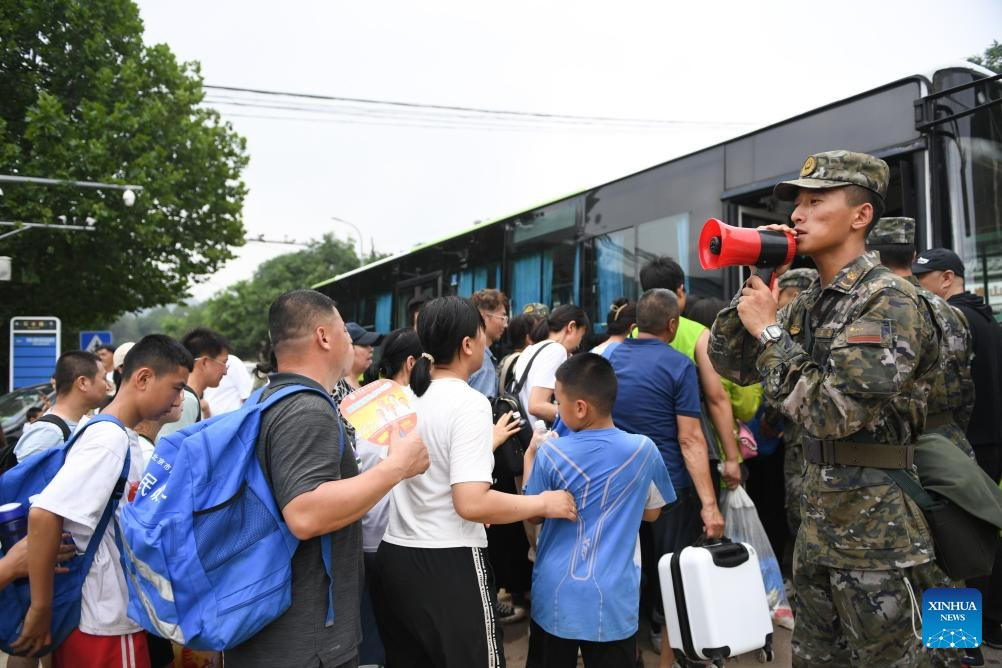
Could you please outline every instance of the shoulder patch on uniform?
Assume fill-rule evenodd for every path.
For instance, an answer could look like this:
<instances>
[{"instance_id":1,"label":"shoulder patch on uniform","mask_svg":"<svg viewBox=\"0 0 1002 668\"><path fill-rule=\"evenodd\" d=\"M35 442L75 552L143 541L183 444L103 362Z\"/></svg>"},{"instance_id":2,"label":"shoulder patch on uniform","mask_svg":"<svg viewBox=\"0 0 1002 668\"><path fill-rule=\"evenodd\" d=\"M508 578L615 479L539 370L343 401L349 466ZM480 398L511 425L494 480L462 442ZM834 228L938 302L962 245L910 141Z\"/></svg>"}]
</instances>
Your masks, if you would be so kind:
<instances>
[{"instance_id":1,"label":"shoulder patch on uniform","mask_svg":"<svg viewBox=\"0 0 1002 668\"><path fill-rule=\"evenodd\" d=\"M846 329L846 341L850 344L875 343L881 343L883 339L883 324L879 322L858 322L849 325Z\"/></svg>"}]
</instances>

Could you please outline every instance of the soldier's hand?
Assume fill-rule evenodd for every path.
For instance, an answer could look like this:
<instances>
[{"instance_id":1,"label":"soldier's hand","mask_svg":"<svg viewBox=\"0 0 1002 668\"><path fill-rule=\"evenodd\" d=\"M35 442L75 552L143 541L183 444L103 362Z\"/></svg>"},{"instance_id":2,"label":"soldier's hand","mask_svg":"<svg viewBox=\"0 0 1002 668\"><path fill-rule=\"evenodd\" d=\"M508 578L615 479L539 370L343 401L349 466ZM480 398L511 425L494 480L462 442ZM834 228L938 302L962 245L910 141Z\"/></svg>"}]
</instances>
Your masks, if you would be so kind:
<instances>
[{"instance_id":1,"label":"soldier's hand","mask_svg":"<svg viewBox=\"0 0 1002 668\"><path fill-rule=\"evenodd\" d=\"M395 423L391 428L388 452L386 462L396 467L403 479L411 478L424 472L429 468L430 463L428 449L421 439L419 432L415 429L405 436L400 436Z\"/></svg>"},{"instance_id":2,"label":"soldier's hand","mask_svg":"<svg viewBox=\"0 0 1002 668\"><path fill-rule=\"evenodd\" d=\"M757 276L753 276L745 283L737 307L737 311L742 323L750 334L757 339L767 326L777 322L778 303L771 289Z\"/></svg>"},{"instance_id":3,"label":"soldier's hand","mask_svg":"<svg viewBox=\"0 0 1002 668\"><path fill-rule=\"evenodd\" d=\"M708 538L713 539L722 537L724 532L724 519L715 502L711 504L703 506L700 512L701 518L704 524L704 530Z\"/></svg>"},{"instance_id":4,"label":"soldier's hand","mask_svg":"<svg viewBox=\"0 0 1002 668\"><path fill-rule=\"evenodd\" d=\"M770 224L757 227L757 231L774 231L789 234L796 240L797 234L795 229L783 224ZM777 278L787 271L791 267L792 263L791 264L783 265L775 269L775 277Z\"/></svg>"}]
</instances>

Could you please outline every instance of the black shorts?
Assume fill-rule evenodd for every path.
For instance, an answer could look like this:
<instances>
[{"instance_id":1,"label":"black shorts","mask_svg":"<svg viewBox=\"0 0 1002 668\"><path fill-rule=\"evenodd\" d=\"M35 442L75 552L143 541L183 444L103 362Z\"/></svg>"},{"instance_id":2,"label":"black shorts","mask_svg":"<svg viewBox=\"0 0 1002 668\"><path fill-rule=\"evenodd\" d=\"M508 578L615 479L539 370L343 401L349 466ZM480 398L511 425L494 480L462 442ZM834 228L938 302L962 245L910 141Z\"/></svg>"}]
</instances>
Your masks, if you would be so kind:
<instances>
[{"instance_id":1,"label":"black shorts","mask_svg":"<svg viewBox=\"0 0 1002 668\"><path fill-rule=\"evenodd\" d=\"M373 604L385 648L387 668L505 668L502 630L494 614L497 598L485 548L410 548L382 542L376 554L379 581L373 589Z\"/></svg>"},{"instance_id":2,"label":"black shorts","mask_svg":"<svg viewBox=\"0 0 1002 668\"><path fill-rule=\"evenodd\" d=\"M636 638L635 634L619 641L597 642L562 638L548 633L533 620L530 625L529 649L525 668L576 668L579 649L583 660L585 668L633 668L636 664Z\"/></svg>"}]
</instances>

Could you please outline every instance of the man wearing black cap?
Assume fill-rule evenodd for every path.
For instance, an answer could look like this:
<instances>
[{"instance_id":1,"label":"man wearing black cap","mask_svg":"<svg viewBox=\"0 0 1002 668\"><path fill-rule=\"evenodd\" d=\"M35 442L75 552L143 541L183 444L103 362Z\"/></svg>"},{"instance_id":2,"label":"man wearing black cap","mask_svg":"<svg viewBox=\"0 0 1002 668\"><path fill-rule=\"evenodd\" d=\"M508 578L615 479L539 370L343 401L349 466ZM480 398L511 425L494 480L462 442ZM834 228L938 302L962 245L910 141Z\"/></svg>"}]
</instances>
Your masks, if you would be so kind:
<instances>
[{"instance_id":1,"label":"man wearing black cap","mask_svg":"<svg viewBox=\"0 0 1002 668\"><path fill-rule=\"evenodd\" d=\"M970 326L974 353L973 376L976 394L973 410L966 434L979 464L992 479L998 481L1002 478L1002 403L1002 327L996 322L992 309L983 299L965 289L965 266L957 254L946 248L934 248L923 252L915 260L912 270L923 287L945 299L964 314ZM997 546L995 566L990 577L968 579L968 586L979 589L983 597L983 642L993 647L1002 647L1002 554Z\"/></svg>"}]
</instances>

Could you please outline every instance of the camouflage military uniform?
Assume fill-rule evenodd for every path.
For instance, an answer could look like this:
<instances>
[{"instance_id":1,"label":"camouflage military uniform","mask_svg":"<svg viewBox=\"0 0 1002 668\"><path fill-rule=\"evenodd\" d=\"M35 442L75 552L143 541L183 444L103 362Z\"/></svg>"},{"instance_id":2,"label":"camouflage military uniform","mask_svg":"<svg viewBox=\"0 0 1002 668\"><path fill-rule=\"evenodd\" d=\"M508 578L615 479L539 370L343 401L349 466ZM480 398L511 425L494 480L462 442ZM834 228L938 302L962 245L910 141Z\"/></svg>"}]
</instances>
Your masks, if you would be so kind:
<instances>
[{"instance_id":1,"label":"camouflage military uniform","mask_svg":"<svg viewBox=\"0 0 1002 668\"><path fill-rule=\"evenodd\" d=\"M927 384L927 418L926 431L934 431L944 436L973 458L973 449L967 439L965 433L974 406L975 392L971 371L973 350L970 330L964 314L940 297L922 287L914 276L910 275L905 278L913 285L932 316L940 346L940 359L938 369L922 380ZM867 246L914 249L915 221L910 218L883 218L874 225L867 238Z\"/></svg>"},{"instance_id":2,"label":"camouflage military uniform","mask_svg":"<svg viewBox=\"0 0 1002 668\"><path fill-rule=\"evenodd\" d=\"M967 321L961 312L933 293L923 288L913 275L905 277L915 288L920 298L929 311L935 325L940 354L938 367L918 381L924 385L927 398L927 416L926 431L936 431L947 438L973 459L973 449L964 434L974 402L974 387L970 368L972 353L971 337ZM867 238L868 247L887 248L898 247L914 253L915 222L912 218L881 218L871 229ZM934 560L913 569L916 597L929 588L964 587L963 582L951 580ZM965 650L928 649L931 664L937 668L948 668L961 665Z\"/></svg>"},{"instance_id":3,"label":"camouflage military uniform","mask_svg":"<svg viewBox=\"0 0 1002 668\"><path fill-rule=\"evenodd\" d=\"M796 536L800 525L802 486L804 471L803 443L806 436L800 426L789 420L785 420L783 431L783 441L785 498L787 522L791 535ZM808 267L787 270L777 281L777 287L781 290L795 288L802 291L808 289L818 277L817 271Z\"/></svg>"},{"instance_id":4,"label":"camouflage military uniform","mask_svg":"<svg viewBox=\"0 0 1002 668\"><path fill-rule=\"evenodd\" d=\"M912 285L880 266L875 254L865 253L846 265L825 288L816 282L777 314L782 336L765 348L746 331L736 311L737 298L718 317L711 332L709 355L718 373L742 385L764 378L766 396L778 405L788 421L799 424L810 437L843 443L861 442L870 456L903 454L889 450L911 445L924 428L926 412L920 379L938 363L934 324ZM918 506L878 467L807 463L804 479L802 521L794 552L797 621L793 639L794 666L839 665L892 666L927 666L930 662L920 640L912 636L910 599L905 580L911 580L913 569L932 560L933 549L928 527ZM889 173L884 162L861 154L839 151L813 155L805 162L800 179L776 186L776 197L791 199L802 188L833 188L855 183L883 195Z\"/></svg>"}]
</instances>

